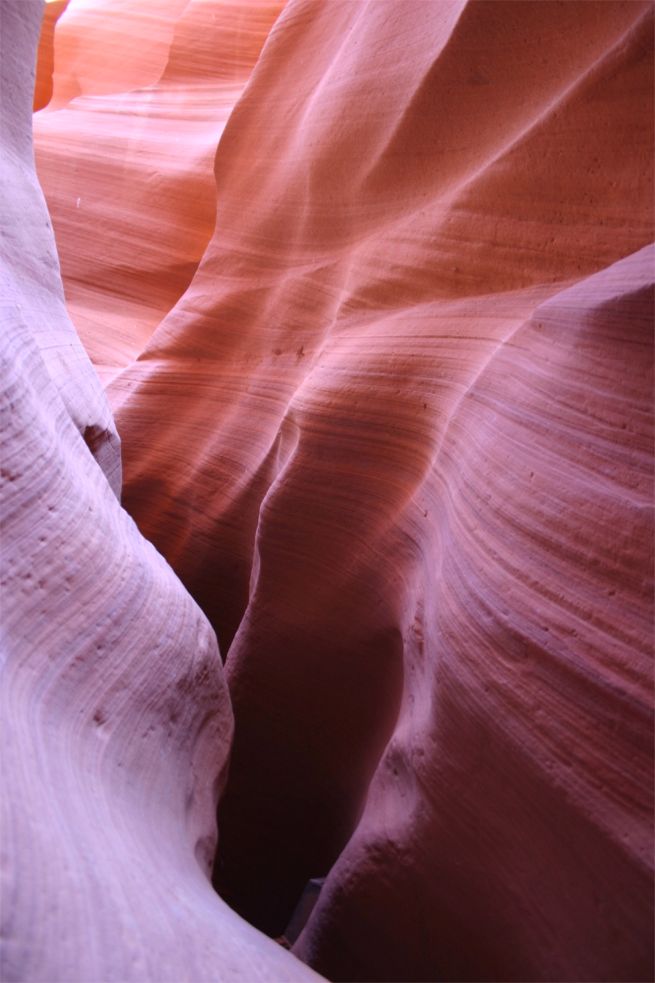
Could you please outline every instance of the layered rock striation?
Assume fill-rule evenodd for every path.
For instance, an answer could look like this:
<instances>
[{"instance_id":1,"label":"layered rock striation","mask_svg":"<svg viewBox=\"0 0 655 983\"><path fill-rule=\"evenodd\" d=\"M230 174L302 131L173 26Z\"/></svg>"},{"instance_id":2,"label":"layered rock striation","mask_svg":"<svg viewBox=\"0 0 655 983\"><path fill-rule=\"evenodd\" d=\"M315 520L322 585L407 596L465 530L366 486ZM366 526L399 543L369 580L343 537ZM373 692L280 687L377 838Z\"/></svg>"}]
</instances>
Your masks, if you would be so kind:
<instances>
[{"instance_id":1,"label":"layered rock striation","mask_svg":"<svg viewBox=\"0 0 655 983\"><path fill-rule=\"evenodd\" d=\"M95 90L73 97L70 53L57 62L59 39L86 7L109 32L108 5L71 2L56 28L54 100L36 119L37 161L55 225L70 310L106 385L124 447L124 507L185 583L218 634L236 721L229 777L219 809L220 847L213 880L227 902L270 935L282 932L308 879L328 878L295 951L334 980L646 980L652 977L652 632L653 8L651 2L290 1L284 6L238 5L248 44L222 26L216 61L202 70L211 125L202 124L203 162L215 151L214 183L178 139L185 126L152 108L173 98L176 120L198 121L198 76L207 24L235 24L236 9L214 0L162 4L161 30L152 43L164 73L129 90L113 53ZM155 193L168 161L179 170L180 182ZM225 66L233 57L241 67L224 103ZM138 0L125 1L121 17L145 11ZM91 136L112 148L96 156Z\"/></svg>"},{"instance_id":2,"label":"layered rock striation","mask_svg":"<svg viewBox=\"0 0 655 983\"><path fill-rule=\"evenodd\" d=\"M214 631L176 576L120 505L120 446L111 413L96 375L66 312L51 223L34 170L31 134L32 70L42 10L40 3L6 0L0 6L0 98L2 150L2 203L0 343L2 355L0 476L2 535L2 793L0 825L3 851L1 978L7 981L103 981L318 980L317 975L233 913L212 890L210 877L216 842L216 801L224 782L234 721Z\"/></svg>"},{"instance_id":3,"label":"layered rock striation","mask_svg":"<svg viewBox=\"0 0 655 983\"><path fill-rule=\"evenodd\" d=\"M57 53L52 100L34 120L37 169L47 197L59 246L68 308L75 326L105 383L139 354L156 326L188 286L215 226L215 185L212 168L217 143L231 109L240 96L269 29L280 8L282 0L258 0L248 3L221 3L210 0L82 0L71 3L57 24Z\"/></svg>"}]
</instances>

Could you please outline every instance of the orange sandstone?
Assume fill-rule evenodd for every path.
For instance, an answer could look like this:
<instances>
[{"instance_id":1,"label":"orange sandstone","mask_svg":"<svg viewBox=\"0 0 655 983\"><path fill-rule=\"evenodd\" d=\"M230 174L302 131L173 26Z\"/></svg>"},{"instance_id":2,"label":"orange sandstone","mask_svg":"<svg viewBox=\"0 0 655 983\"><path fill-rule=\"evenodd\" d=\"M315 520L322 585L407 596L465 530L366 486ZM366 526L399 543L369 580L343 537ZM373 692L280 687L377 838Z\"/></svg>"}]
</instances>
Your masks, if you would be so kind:
<instances>
[{"instance_id":1,"label":"orange sandstone","mask_svg":"<svg viewBox=\"0 0 655 983\"><path fill-rule=\"evenodd\" d=\"M57 57L54 94L49 107L34 118L37 170L46 194L60 252L68 308L77 329L102 378L107 381L139 354L156 326L188 286L211 234L215 223L215 184L211 167L217 143L231 109L240 96L267 33L280 8L280 0L263 0L239 5L203 0L111 0L73 0L57 25Z\"/></svg>"}]
</instances>

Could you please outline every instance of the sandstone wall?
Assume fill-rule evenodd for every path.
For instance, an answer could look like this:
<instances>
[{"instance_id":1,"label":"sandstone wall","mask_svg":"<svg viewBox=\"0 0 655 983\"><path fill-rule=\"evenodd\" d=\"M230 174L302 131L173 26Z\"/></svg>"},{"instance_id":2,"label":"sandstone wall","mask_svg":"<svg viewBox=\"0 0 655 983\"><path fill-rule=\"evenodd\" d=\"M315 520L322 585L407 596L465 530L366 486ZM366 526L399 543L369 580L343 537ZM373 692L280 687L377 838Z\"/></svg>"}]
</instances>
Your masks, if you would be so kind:
<instances>
[{"instance_id":1,"label":"sandstone wall","mask_svg":"<svg viewBox=\"0 0 655 983\"><path fill-rule=\"evenodd\" d=\"M230 777L219 812L221 844L214 880L226 900L259 928L280 933L309 877L330 876L296 951L334 980L648 980L652 974L652 282L652 3L290 0L274 22L272 7L241 6L249 42L228 101L220 96L236 37L228 32L205 76L209 116L225 105L224 115L202 132L203 154L215 154L213 187L182 136L200 111L175 39L195 15L227 16L225 4L208 0L165 15L178 18L161 80L77 97L36 116L37 160L56 229L71 312L107 387L124 448L124 506L177 572L218 633L236 720ZM79 315L82 279L96 321ZM174 94L175 121L152 110ZM157 194L169 163L181 176ZM107 139L100 161L89 148Z\"/></svg>"}]
</instances>

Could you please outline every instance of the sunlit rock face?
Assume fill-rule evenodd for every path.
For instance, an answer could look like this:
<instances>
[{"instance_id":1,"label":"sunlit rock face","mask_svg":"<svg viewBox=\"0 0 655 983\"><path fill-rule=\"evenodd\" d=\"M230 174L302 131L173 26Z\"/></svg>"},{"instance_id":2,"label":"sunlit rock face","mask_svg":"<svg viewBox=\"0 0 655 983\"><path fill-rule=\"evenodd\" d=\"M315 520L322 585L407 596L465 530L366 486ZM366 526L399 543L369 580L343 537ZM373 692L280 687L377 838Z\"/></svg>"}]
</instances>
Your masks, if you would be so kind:
<instances>
[{"instance_id":1,"label":"sunlit rock face","mask_svg":"<svg viewBox=\"0 0 655 983\"><path fill-rule=\"evenodd\" d=\"M214 228L216 191L212 165L216 146L232 107L240 96L269 29L279 11L282 0L258 0L254 3L226 3L204 0L73 0L57 24L57 52L52 100L34 120L37 170L48 200L60 252L67 302L74 323L104 382L137 357L155 327L188 286Z\"/></svg>"},{"instance_id":2,"label":"sunlit rock face","mask_svg":"<svg viewBox=\"0 0 655 983\"><path fill-rule=\"evenodd\" d=\"M317 980L316 974L234 914L213 891L210 879L216 839L216 802L224 780L234 722L214 632L177 577L120 506L120 447L112 417L99 381L66 313L50 219L34 172L31 136L32 75L42 4L5 0L0 5L0 134L2 142L2 176L0 450L2 545L2 811L0 817L3 859L0 977L4 980L61 983L101 981L242 981Z\"/></svg>"},{"instance_id":3,"label":"sunlit rock face","mask_svg":"<svg viewBox=\"0 0 655 983\"><path fill-rule=\"evenodd\" d=\"M186 6L166 2L152 42L164 74L128 88L129 69L113 52L96 88L74 98L55 42L55 93L49 108L36 116L37 161L57 233L70 310L107 389L124 446L124 506L177 572L218 633L236 719L229 778L219 812L220 849L213 880L228 903L267 933L281 933L308 879L328 875L319 901L295 948L300 956L333 980L635 980L652 977L652 278L652 3L290 0L284 8L194 0ZM199 114L197 77L209 23L233 25L240 16L244 34L223 29L203 78L212 125L201 131L205 163L215 152L213 184L179 135ZM71 2L56 32L92 7L98 31L114 29L105 2ZM221 102L226 63L241 65L231 97ZM144 15L144 3L124 1L121 17ZM156 113L174 92L175 122ZM177 183L157 196L169 166Z\"/></svg>"},{"instance_id":4,"label":"sunlit rock face","mask_svg":"<svg viewBox=\"0 0 655 983\"><path fill-rule=\"evenodd\" d=\"M50 0L44 7L40 31L36 65L36 75L34 89L33 110L37 111L45 107L51 101L53 88L54 54L54 30L58 20L68 5L69 0Z\"/></svg>"}]
</instances>

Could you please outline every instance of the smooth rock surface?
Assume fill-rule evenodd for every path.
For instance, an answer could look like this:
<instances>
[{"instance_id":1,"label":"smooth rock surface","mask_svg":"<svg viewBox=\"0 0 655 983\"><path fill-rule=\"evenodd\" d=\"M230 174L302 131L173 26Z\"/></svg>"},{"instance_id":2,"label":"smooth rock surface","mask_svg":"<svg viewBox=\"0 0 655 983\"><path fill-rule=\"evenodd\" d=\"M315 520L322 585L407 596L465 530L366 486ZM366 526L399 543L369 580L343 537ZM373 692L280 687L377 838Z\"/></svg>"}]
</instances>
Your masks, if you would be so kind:
<instances>
[{"instance_id":1,"label":"smooth rock surface","mask_svg":"<svg viewBox=\"0 0 655 983\"><path fill-rule=\"evenodd\" d=\"M188 290L157 327L154 316L171 303L169 256L153 255L139 295L151 318L141 334L113 326L112 280L97 272L102 253L76 200L77 186L93 188L100 211L113 201L102 163L88 159L78 185L70 164L78 133L103 131L82 100L37 117L38 154L66 271L79 264L100 307L96 325L81 334L105 378L124 446L126 508L175 569L218 633L236 717L228 788L219 812L221 849L214 879L227 900L258 927L280 933L309 878L329 876L296 951L333 980L645 981L652 978L652 289L653 5L649 2L289 1L276 21L215 150L216 226ZM149 199L149 227L167 235L171 202ZM128 240L140 223L115 207L111 219ZM121 144L114 156L128 171L139 154ZM160 129L161 141L173 155L172 130Z\"/></svg>"},{"instance_id":2,"label":"smooth rock surface","mask_svg":"<svg viewBox=\"0 0 655 983\"><path fill-rule=\"evenodd\" d=\"M217 143L231 109L240 96L271 25L280 10L282 0L258 0L240 3L200 0L72 0L57 26L57 53L53 99L34 121L37 170L48 201L60 253L66 297L71 317L102 379L107 381L139 354L155 327L188 286L215 226L215 186L212 165Z\"/></svg>"},{"instance_id":3,"label":"smooth rock surface","mask_svg":"<svg viewBox=\"0 0 655 983\"><path fill-rule=\"evenodd\" d=\"M2 536L1 830L3 865L0 976L3 980L57 983L112 981L243 981L318 980L315 974L232 912L211 889L210 874L216 838L215 804L225 776L234 720L213 630L175 575L120 505L120 447L105 395L67 316L50 221L34 171L31 139L32 71L41 15L40 2L5 0L0 5L0 110L2 201L0 344L2 349L0 476Z\"/></svg>"},{"instance_id":4,"label":"smooth rock surface","mask_svg":"<svg viewBox=\"0 0 655 983\"><path fill-rule=\"evenodd\" d=\"M413 560L414 583L405 614L403 704L392 739L376 774L360 825L331 873L297 952L337 980L648 980L652 970L652 401L653 249L646 249L546 301L497 347L451 413L430 474L418 491L416 504L433 518L431 535L420 535L420 516L406 514L397 537Z\"/></svg>"},{"instance_id":5,"label":"smooth rock surface","mask_svg":"<svg viewBox=\"0 0 655 983\"><path fill-rule=\"evenodd\" d=\"M49 103L52 96L53 88L54 56L54 33L57 22L68 5L69 0L52 0L44 4L37 56L33 106L34 112L42 109Z\"/></svg>"}]
</instances>

